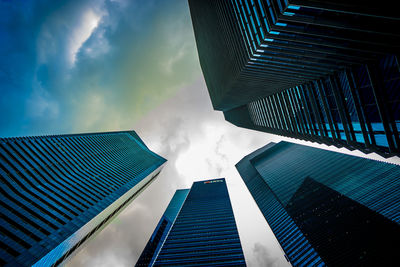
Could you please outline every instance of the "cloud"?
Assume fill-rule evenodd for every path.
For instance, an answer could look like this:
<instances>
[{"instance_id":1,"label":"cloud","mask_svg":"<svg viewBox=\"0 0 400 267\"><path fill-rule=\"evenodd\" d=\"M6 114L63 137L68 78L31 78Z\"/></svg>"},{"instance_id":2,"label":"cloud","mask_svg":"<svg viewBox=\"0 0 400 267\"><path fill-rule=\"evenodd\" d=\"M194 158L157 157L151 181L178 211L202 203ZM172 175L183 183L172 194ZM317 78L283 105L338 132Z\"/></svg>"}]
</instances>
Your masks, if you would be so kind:
<instances>
[{"instance_id":1,"label":"cloud","mask_svg":"<svg viewBox=\"0 0 400 267\"><path fill-rule=\"evenodd\" d=\"M191 84L181 88L178 92L143 117L141 121L135 125L135 129L149 147L168 160L156 181L147 189L111 225L102 231L96 241L91 242L70 262L70 266L96 266L104 257L104 262L120 257L119 262L111 262L116 265L125 266L132 265L138 258L176 189L190 187L193 181L226 176L229 191L247 261L256 266L262 258L259 253L254 254L254 245L256 241L268 248L272 246L271 255L278 253L281 257L278 266L287 266L281 251L275 242L272 233L267 233L268 227L266 223L237 173L233 165L243 156L256 148L267 143L270 136L264 133L256 132L238 128L224 121L223 116L220 112L213 111L204 80L200 76ZM114 244L119 242L124 245Z\"/></svg>"},{"instance_id":2,"label":"cloud","mask_svg":"<svg viewBox=\"0 0 400 267\"><path fill-rule=\"evenodd\" d=\"M90 37L105 13L103 9L104 1L86 0L77 2L73 1L64 2L61 9L59 6L53 6L53 10L46 14L45 19L41 24L36 43L37 45L38 64L48 64L53 65L64 72L66 68L73 67L76 61L77 54L84 43Z\"/></svg>"},{"instance_id":3,"label":"cloud","mask_svg":"<svg viewBox=\"0 0 400 267\"><path fill-rule=\"evenodd\" d=\"M100 56L107 54L111 49L111 47L105 35L106 34L106 30L103 26L102 28L98 28L93 31L90 37L85 42L85 48L79 51L89 58L93 59Z\"/></svg>"},{"instance_id":4,"label":"cloud","mask_svg":"<svg viewBox=\"0 0 400 267\"><path fill-rule=\"evenodd\" d=\"M99 123L90 125L85 124L86 116L77 116L73 113L70 117L75 120L74 125L86 131L103 130L113 129L109 126L117 126L121 129L131 128L134 123L184 86L191 83L199 69L194 51L195 44L191 31L191 26L187 24L188 16L185 11L187 5L180 3L172 4L161 1L148 1L144 4L134 1L124 4L123 10L118 2L106 2L105 9L106 14L102 17L101 21L90 37L82 46L77 54L77 60L74 68L69 74L69 81L64 86L67 93L63 93L66 99L82 99L85 92L95 90L101 94L107 95L107 105L102 107L104 114L111 114L119 116L119 125L107 123L109 117L105 115L103 124ZM70 108L80 114L87 114L83 112L86 108L82 102L76 101L67 103ZM176 27L173 31L166 26L166 21L172 21ZM179 43L170 42L174 39L187 41Z\"/></svg>"},{"instance_id":5,"label":"cloud","mask_svg":"<svg viewBox=\"0 0 400 267\"><path fill-rule=\"evenodd\" d=\"M255 257L255 266L275 267L278 267L278 263L277 262L278 258L274 256L272 256L266 247L259 243L255 243L253 249Z\"/></svg>"},{"instance_id":6,"label":"cloud","mask_svg":"<svg viewBox=\"0 0 400 267\"><path fill-rule=\"evenodd\" d=\"M169 158L174 157L187 150L190 145L190 141L187 133L184 128L184 122L182 118L178 117L173 117L167 121L162 120L162 124L161 125L164 130L160 135L161 142L160 143L160 153L164 155Z\"/></svg>"},{"instance_id":7,"label":"cloud","mask_svg":"<svg viewBox=\"0 0 400 267\"><path fill-rule=\"evenodd\" d=\"M173 73L173 69L174 69L176 63L184 57L185 53L185 48L183 47L181 47L176 54L171 56L166 62L162 62L160 63L163 69L168 75Z\"/></svg>"},{"instance_id":8,"label":"cloud","mask_svg":"<svg viewBox=\"0 0 400 267\"><path fill-rule=\"evenodd\" d=\"M68 266L132 266L132 263L136 261L139 255L138 252L142 248L137 246L138 242L141 245L147 241L148 236L143 235L143 232L149 232L149 227L155 227L154 222L157 220L152 213L148 212L151 207L145 202L142 204L137 202L136 205L132 205L111 222L103 232L90 240L90 245L85 248L84 253L80 253L70 262L65 265ZM131 219L133 216L135 219Z\"/></svg>"},{"instance_id":9,"label":"cloud","mask_svg":"<svg viewBox=\"0 0 400 267\"><path fill-rule=\"evenodd\" d=\"M68 265L73 266L131 266L137 259L176 189L190 187L193 181L220 176L226 177L246 259L251 263L263 265L265 257L262 247L268 248L267 252L278 257L279 267L287 264L273 235L235 169L234 164L246 154L271 141L278 141L278 137L259 132L238 128L224 121L222 114L213 110L201 72L198 60L187 1L175 0L104 0L58 1L43 0L39 1L0 1L0 40L2 44L0 51L0 79L1 85L0 112L8 116L0 116L0 134L8 136L135 129L150 148L169 160L155 182L148 188L123 212L79 253Z\"/></svg>"},{"instance_id":10,"label":"cloud","mask_svg":"<svg viewBox=\"0 0 400 267\"><path fill-rule=\"evenodd\" d=\"M190 187L194 174L181 173L176 167L178 158L188 150L202 135L195 125L200 122L199 117L208 117L202 111L204 107L210 105L206 93L198 90L205 84L202 80L198 80L193 84L183 88L175 95L147 114L135 128L146 144L157 153L165 157L168 161L158 177L141 195L108 226L72 259L66 266L116 266L132 266L138 258L176 189ZM213 113L209 108L208 113Z\"/></svg>"},{"instance_id":11,"label":"cloud","mask_svg":"<svg viewBox=\"0 0 400 267\"><path fill-rule=\"evenodd\" d=\"M84 43L92 34L94 30L98 25L101 19L102 15L95 13L93 9L89 9L82 14L81 20L78 26L72 30L71 34L68 39L68 59L71 66L75 64L76 59L76 55ZM92 48L87 48L86 52L90 54Z\"/></svg>"},{"instance_id":12,"label":"cloud","mask_svg":"<svg viewBox=\"0 0 400 267\"><path fill-rule=\"evenodd\" d=\"M0 119L0 135L35 135L52 133L57 134L61 133L129 129L144 116L182 88L192 83L197 77L200 70L197 58L187 2L183 1L165 1L161 0L135 1L88 0L76 1L62 0L58 1L43 0L29 3L1 2L0 15L2 22L0 26L0 41L2 41L0 69L0 77L2 97L0 111L8 116ZM94 94L103 99L103 105L89 109L86 102ZM44 110L51 110L54 114L58 112L58 119L64 123L56 126L51 117L40 116ZM40 84L41 90L36 89L35 84Z\"/></svg>"},{"instance_id":13,"label":"cloud","mask_svg":"<svg viewBox=\"0 0 400 267\"><path fill-rule=\"evenodd\" d=\"M59 106L57 102L52 97L49 92L42 87L39 82L36 82L36 85L34 85L34 89L32 92L31 96L27 99L26 103L27 109L27 116L35 118L41 118L45 117L50 119L54 119L58 117L59 113Z\"/></svg>"}]
</instances>

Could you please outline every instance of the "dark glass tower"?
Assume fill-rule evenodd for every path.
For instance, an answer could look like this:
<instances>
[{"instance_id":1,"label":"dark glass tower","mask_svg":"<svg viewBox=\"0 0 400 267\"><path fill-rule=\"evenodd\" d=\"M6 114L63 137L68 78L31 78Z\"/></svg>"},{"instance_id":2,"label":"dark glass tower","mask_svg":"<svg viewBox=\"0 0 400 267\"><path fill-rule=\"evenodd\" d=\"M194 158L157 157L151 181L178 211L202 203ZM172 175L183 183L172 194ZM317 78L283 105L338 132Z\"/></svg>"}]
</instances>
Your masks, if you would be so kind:
<instances>
[{"instance_id":1,"label":"dark glass tower","mask_svg":"<svg viewBox=\"0 0 400 267\"><path fill-rule=\"evenodd\" d=\"M161 247L165 240L187 196L189 192L189 189L181 189L176 191L168 206L156 227L146 246L143 251L138 260L135 266L140 266L144 267L153 266L155 259L159 252Z\"/></svg>"},{"instance_id":2,"label":"dark glass tower","mask_svg":"<svg viewBox=\"0 0 400 267\"><path fill-rule=\"evenodd\" d=\"M254 0L189 0L190 9L200 62L214 109L224 111L225 119L238 126L290 137L360 150L366 153L375 152L385 156L400 155L400 67L399 63L400 39L398 14L389 8L390 4L360 1Z\"/></svg>"},{"instance_id":3,"label":"dark glass tower","mask_svg":"<svg viewBox=\"0 0 400 267\"><path fill-rule=\"evenodd\" d=\"M236 167L257 204L293 266L396 266L400 235L400 166L285 142L272 143L252 153L241 160Z\"/></svg>"},{"instance_id":4,"label":"dark glass tower","mask_svg":"<svg viewBox=\"0 0 400 267\"><path fill-rule=\"evenodd\" d=\"M99 231L120 212L143 190L154 180L166 160L150 151L134 131L119 132L12 138L0 138L0 166L1 186L0 227L1 231L0 248L0 266L49 266L61 264L70 256L86 241Z\"/></svg>"},{"instance_id":5,"label":"dark glass tower","mask_svg":"<svg viewBox=\"0 0 400 267\"><path fill-rule=\"evenodd\" d=\"M225 179L219 179L194 182L167 236L158 241L162 246L155 260L154 266L245 266L245 261L227 189Z\"/></svg>"}]
</instances>

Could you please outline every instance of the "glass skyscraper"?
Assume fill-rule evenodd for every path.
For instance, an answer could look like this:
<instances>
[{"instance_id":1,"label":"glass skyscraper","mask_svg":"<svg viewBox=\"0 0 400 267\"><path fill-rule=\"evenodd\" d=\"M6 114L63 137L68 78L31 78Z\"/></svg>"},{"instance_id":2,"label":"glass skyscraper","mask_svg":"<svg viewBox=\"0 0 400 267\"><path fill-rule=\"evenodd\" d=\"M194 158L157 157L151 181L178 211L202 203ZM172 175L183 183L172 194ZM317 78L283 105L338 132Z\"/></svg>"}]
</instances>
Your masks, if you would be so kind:
<instances>
[{"instance_id":1,"label":"glass skyscraper","mask_svg":"<svg viewBox=\"0 0 400 267\"><path fill-rule=\"evenodd\" d=\"M149 150L148 148L134 131L116 132L9 138L0 138L0 168L1 184L0 227L1 231L0 248L0 266L53 266L64 262L70 256L86 241L99 231L130 203L135 197L151 183L160 171L166 160Z\"/></svg>"},{"instance_id":2,"label":"glass skyscraper","mask_svg":"<svg viewBox=\"0 0 400 267\"><path fill-rule=\"evenodd\" d=\"M148 258L153 258L151 266L246 266L244 257L228 192L224 177L219 179L209 180L194 182L189 192L178 190L160 221L150 240L140 258L137 266L141 266L144 255L150 252ZM160 230L163 226L163 221L169 230ZM157 244L152 244L156 238ZM155 250L151 247L158 247ZM172 226L169 224L172 220Z\"/></svg>"},{"instance_id":3,"label":"glass skyscraper","mask_svg":"<svg viewBox=\"0 0 400 267\"><path fill-rule=\"evenodd\" d=\"M243 158L236 166L242 178L291 263L296 266L396 266L398 262L397 255L399 247L400 233L400 166L286 142L271 143Z\"/></svg>"},{"instance_id":4,"label":"glass skyscraper","mask_svg":"<svg viewBox=\"0 0 400 267\"><path fill-rule=\"evenodd\" d=\"M356 1L345 2L338 1L280 0L189 0L190 9L200 62L214 109L223 111L226 120L238 126L290 137L353 149L358 149L366 153L375 152L385 156L400 155L400 67L399 63L400 39L398 14L386 5L379 5L374 2Z\"/></svg>"},{"instance_id":5,"label":"glass skyscraper","mask_svg":"<svg viewBox=\"0 0 400 267\"><path fill-rule=\"evenodd\" d=\"M181 189L176 191L168 206L156 227L146 246L143 251L138 260L135 266L139 267L144 267L153 266L155 259L159 252L171 228L189 192L189 189Z\"/></svg>"}]
</instances>

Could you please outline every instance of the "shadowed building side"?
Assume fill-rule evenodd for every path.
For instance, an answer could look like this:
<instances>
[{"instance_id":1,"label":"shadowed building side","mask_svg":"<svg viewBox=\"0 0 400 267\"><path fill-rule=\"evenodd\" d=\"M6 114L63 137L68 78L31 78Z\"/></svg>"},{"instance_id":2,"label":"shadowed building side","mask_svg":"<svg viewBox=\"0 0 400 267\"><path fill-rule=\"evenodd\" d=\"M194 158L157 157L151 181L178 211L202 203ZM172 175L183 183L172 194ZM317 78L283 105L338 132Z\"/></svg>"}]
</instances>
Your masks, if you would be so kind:
<instances>
[{"instance_id":1,"label":"shadowed building side","mask_svg":"<svg viewBox=\"0 0 400 267\"><path fill-rule=\"evenodd\" d=\"M395 257L397 248L396 243L400 236L400 180L400 166L305 146L284 142L270 144L250 154L237 163L236 167L242 178L291 263L295 266L366 266L394 266L397 261Z\"/></svg>"},{"instance_id":2,"label":"shadowed building side","mask_svg":"<svg viewBox=\"0 0 400 267\"><path fill-rule=\"evenodd\" d=\"M323 81L315 81L309 84L297 86L224 112L226 120L238 126L294 138L332 145L339 147L345 147L351 150L357 149L365 153L375 152L385 157L397 155L399 151L400 107L400 66L395 57L387 57L380 61L380 68L375 77L369 69L361 66L355 73L349 70L339 73L336 77L327 79ZM382 82L376 79L377 75L382 78ZM239 126L237 121L242 121Z\"/></svg>"},{"instance_id":3,"label":"shadowed building side","mask_svg":"<svg viewBox=\"0 0 400 267\"><path fill-rule=\"evenodd\" d=\"M237 40L236 36L240 35L240 29L236 23L232 23L235 19L232 7L220 1L189 1L189 5L192 18L192 22L196 37L196 45L201 56L199 56L200 63L214 109L222 110L232 108L231 103L234 97L232 96L235 92L231 90L231 87L240 73L249 58L246 48L243 42Z\"/></svg>"},{"instance_id":4,"label":"shadowed building side","mask_svg":"<svg viewBox=\"0 0 400 267\"><path fill-rule=\"evenodd\" d=\"M200 62L214 109L223 111L234 125L240 120L243 127L350 149L358 149L366 153L375 152L387 157L400 154L400 94L399 35L400 20L389 7L390 3L384 4L375 10L371 5L358 1L350 3L320 1L240 0L189 0L190 9ZM244 117L235 120L236 108L243 112L247 107L250 119L244 124Z\"/></svg>"}]
</instances>

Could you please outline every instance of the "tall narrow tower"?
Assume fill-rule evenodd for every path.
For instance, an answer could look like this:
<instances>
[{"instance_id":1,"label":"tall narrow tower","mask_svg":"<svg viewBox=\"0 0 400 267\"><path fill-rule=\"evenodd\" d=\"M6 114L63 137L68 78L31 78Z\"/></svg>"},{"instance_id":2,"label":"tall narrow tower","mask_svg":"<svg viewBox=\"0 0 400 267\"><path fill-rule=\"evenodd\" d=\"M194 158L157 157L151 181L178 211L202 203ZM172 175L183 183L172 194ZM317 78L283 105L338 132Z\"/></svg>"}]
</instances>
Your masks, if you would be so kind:
<instances>
[{"instance_id":1,"label":"tall narrow tower","mask_svg":"<svg viewBox=\"0 0 400 267\"><path fill-rule=\"evenodd\" d=\"M138 267L145 267L152 266L173 224L190 190L191 189L181 189L176 191L168 206L156 227L153 233L145 247L137 262L135 266Z\"/></svg>"},{"instance_id":2,"label":"tall narrow tower","mask_svg":"<svg viewBox=\"0 0 400 267\"><path fill-rule=\"evenodd\" d=\"M194 182L180 210L177 214L169 233L158 241L162 246L156 256L154 264L149 266L180 266L184 265L197 266L245 266L245 261L233 213L225 180L224 178Z\"/></svg>"},{"instance_id":3,"label":"tall narrow tower","mask_svg":"<svg viewBox=\"0 0 400 267\"><path fill-rule=\"evenodd\" d=\"M277 144L271 143L243 158L236 166L246 185L293 266L397 266L398 241L400 237L400 166L291 143L281 142Z\"/></svg>"},{"instance_id":4,"label":"tall narrow tower","mask_svg":"<svg viewBox=\"0 0 400 267\"><path fill-rule=\"evenodd\" d=\"M52 266L62 263L80 248L82 244L98 232L120 212L143 190L154 180L166 160L150 151L134 131L115 132L16 138L0 138L0 168L1 184L0 227L1 231L0 248L0 266Z\"/></svg>"}]
</instances>

